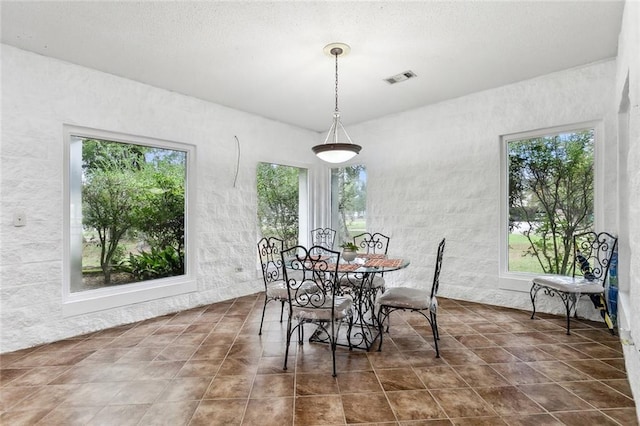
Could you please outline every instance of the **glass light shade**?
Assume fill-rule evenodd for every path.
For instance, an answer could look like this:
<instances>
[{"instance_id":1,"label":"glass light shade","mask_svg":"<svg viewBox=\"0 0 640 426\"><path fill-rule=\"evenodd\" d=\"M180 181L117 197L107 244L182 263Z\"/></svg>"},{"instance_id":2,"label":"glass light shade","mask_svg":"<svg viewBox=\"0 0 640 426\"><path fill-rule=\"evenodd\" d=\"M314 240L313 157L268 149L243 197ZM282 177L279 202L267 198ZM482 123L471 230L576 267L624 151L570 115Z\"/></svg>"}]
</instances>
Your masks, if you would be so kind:
<instances>
[{"instance_id":1,"label":"glass light shade","mask_svg":"<svg viewBox=\"0 0 640 426\"><path fill-rule=\"evenodd\" d=\"M349 160L357 155L361 151L361 146L350 143L327 143L315 146L312 149L315 154L322 160L331 163L341 163Z\"/></svg>"},{"instance_id":2,"label":"glass light shade","mask_svg":"<svg viewBox=\"0 0 640 426\"><path fill-rule=\"evenodd\" d=\"M312 148L313 152L322 160L331 163L341 163L349 160L359 154L362 148L360 145L354 144L341 123L339 112L335 110L332 125L323 144L317 145ZM343 138L338 137L340 129L343 134ZM339 140L345 140L349 142L339 142Z\"/></svg>"}]
</instances>

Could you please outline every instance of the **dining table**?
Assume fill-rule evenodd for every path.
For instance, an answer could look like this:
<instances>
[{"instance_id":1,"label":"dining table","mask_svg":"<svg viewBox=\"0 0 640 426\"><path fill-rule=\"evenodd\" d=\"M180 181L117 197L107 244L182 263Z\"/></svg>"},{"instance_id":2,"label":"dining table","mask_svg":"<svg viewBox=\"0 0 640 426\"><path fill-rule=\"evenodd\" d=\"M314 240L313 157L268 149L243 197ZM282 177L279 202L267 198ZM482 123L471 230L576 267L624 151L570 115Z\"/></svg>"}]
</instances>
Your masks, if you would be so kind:
<instances>
[{"instance_id":1,"label":"dining table","mask_svg":"<svg viewBox=\"0 0 640 426\"><path fill-rule=\"evenodd\" d=\"M409 259L380 254L357 253L355 259L351 261L339 260L337 269L339 276L336 291L341 294L350 294L353 298L354 308L354 318L350 333L347 339L346 330L341 329L337 345L369 351L380 332L375 302L377 296L384 288L374 284L379 277L383 274L404 269L410 265ZM328 342L328 338L321 330L317 330L310 338L310 342Z\"/></svg>"}]
</instances>

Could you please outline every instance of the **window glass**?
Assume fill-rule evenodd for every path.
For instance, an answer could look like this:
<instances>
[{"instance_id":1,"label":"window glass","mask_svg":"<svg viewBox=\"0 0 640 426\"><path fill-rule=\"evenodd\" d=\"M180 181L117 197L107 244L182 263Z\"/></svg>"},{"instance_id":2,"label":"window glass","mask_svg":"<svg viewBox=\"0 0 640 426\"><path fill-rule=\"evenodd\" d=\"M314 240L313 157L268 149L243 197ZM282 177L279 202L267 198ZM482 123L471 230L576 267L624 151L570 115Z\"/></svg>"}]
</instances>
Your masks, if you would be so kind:
<instances>
[{"instance_id":1,"label":"window glass","mask_svg":"<svg viewBox=\"0 0 640 426\"><path fill-rule=\"evenodd\" d=\"M306 170L297 167L268 163L259 163L257 171L258 221L261 235L258 237L276 237L284 241L285 247L289 247L299 244L299 235L306 235L306 222L304 218L306 210L306 189L307 175Z\"/></svg>"},{"instance_id":2,"label":"window glass","mask_svg":"<svg viewBox=\"0 0 640 426\"><path fill-rule=\"evenodd\" d=\"M508 270L515 272L548 273L569 273L574 256L571 252L572 236L576 233L592 230L594 217L594 128L587 128L572 131L550 132L525 138L513 138L506 141L508 172Z\"/></svg>"},{"instance_id":3,"label":"window glass","mask_svg":"<svg viewBox=\"0 0 640 426\"><path fill-rule=\"evenodd\" d=\"M332 169L331 176L331 215L333 227L337 232L337 240L334 248L345 241L351 241L353 236L361 233L366 232L366 186L367 178L366 169L362 164Z\"/></svg>"},{"instance_id":4,"label":"window glass","mask_svg":"<svg viewBox=\"0 0 640 426\"><path fill-rule=\"evenodd\" d=\"M173 147L155 146L94 137L84 134L70 134L69 186L70 196L70 254L69 293L75 293L170 277L183 276L186 272L186 221L187 151Z\"/></svg>"}]
</instances>

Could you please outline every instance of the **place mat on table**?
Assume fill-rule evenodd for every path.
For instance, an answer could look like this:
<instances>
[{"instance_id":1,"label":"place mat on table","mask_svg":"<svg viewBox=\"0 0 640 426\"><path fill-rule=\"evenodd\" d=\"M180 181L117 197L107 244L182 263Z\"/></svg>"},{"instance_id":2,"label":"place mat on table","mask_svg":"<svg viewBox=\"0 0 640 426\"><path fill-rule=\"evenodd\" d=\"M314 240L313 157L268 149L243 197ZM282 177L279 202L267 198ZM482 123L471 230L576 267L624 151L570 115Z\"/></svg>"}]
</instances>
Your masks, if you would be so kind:
<instances>
[{"instance_id":1,"label":"place mat on table","mask_svg":"<svg viewBox=\"0 0 640 426\"><path fill-rule=\"evenodd\" d=\"M365 262L365 267L387 267L396 268L401 266L403 261L402 259L370 259Z\"/></svg>"},{"instance_id":2,"label":"place mat on table","mask_svg":"<svg viewBox=\"0 0 640 426\"><path fill-rule=\"evenodd\" d=\"M386 258L386 255L385 254L365 253L357 253L356 257L366 259L382 259Z\"/></svg>"},{"instance_id":3,"label":"place mat on table","mask_svg":"<svg viewBox=\"0 0 640 426\"><path fill-rule=\"evenodd\" d=\"M355 264L342 264L342 263L338 265L338 271L343 272L351 272L356 270L362 266L363 265ZM332 270L335 266L335 264L328 264L329 270Z\"/></svg>"}]
</instances>

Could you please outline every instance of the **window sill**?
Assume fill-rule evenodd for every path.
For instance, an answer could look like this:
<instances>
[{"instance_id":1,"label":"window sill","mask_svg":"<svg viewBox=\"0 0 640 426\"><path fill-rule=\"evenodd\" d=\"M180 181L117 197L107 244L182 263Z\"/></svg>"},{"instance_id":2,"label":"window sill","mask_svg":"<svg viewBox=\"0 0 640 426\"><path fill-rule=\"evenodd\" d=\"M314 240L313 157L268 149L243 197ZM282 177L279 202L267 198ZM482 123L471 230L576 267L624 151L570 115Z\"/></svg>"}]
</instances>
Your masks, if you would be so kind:
<instances>
[{"instance_id":1,"label":"window sill","mask_svg":"<svg viewBox=\"0 0 640 426\"><path fill-rule=\"evenodd\" d=\"M514 273L507 273L500 276L499 279L499 288L505 290L522 292L529 293L531 286L531 281L533 277L540 275L541 274L528 274L524 273L520 274Z\"/></svg>"},{"instance_id":2,"label":"window sill","mask_svg":"<svg viewBox=\"0 0 640 426\"><path fill-rule=\"evenodd\" d=\"M149 301L196 291L197 287L196 280L185 277L178 277L155 280L146 282L75 293L67 295L62 307L63 317L69 317L141 303Z\"/></svg>"}]
</instances>

